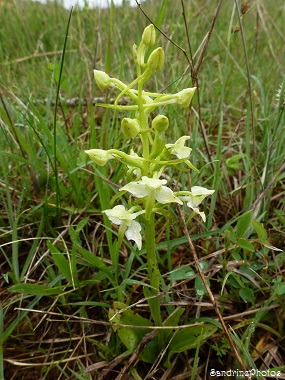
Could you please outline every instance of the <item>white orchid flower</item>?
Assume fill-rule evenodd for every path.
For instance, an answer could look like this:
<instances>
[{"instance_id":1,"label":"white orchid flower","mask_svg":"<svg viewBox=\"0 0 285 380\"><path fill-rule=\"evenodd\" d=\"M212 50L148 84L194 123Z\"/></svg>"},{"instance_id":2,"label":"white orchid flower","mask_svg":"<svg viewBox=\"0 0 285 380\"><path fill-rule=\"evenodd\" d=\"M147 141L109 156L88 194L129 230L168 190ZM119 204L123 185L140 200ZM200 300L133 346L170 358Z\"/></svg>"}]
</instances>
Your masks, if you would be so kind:
<instances>
[{"instance_id":1,"label":"white orchid flower","mask_svg":"<svg viewBox=\"0 0 285 380\"><path fill-rule=\"evenodd\" d=\"M170 153L177 156L177 158L182 159L187 158L189 157L192 150L191 148L185 146L185 142L191 138L188 136L182 136L173 144L166 144L166 148L168 149Z\"/></svg>"},{"instance_id":2,"label":"white orchid flower","mask_svg":"<svg viewBox=\"0 0 285 380\"><path fill-rule=\"evenodd\" d=\"M192 88L188 88L184 89L176 94L175 95L177 104L178 104L183 107L188 107L194 95L196 88L196 87Z\"/></svg>"},{"instance_id":3,"label":"white orchid flower","mask_svg":"<svg viewBox=\"0 0 285 380\"><path fill-rule=\"evenodd\" d=\"M209 190L206 188L198 186L193 186L190 192L187 192L187 195L180 196L179 198L182 200L187 202L187 206L193 210L196 214L200 215L204 223L206 219L205 213L200 211L198 207L207 196L212 194L216 191L214 190Z\"/></svg>"},{"instance_id":4,"label":"white orchid flower","mask_svg":"<svg viewBox=\"0 0 285 380\"><path fill-rule=\"evenodd\" d=\"M134 196L138 198L150 197L160 203L163 204L174 202L181 204L184 204L179 198L175 196L172 190L166 186L163 186L168 182L164 179L150 178L144 175L141 180L136 182L131 182L125 186L120 189L120 191L125 190L129 192Z\"/></svg>"},{"instance_id":5,"label":"white orchid flower","mask_svg":"<svg viewBox=\"0 0 285 380\"><path fill-rule=\"evenodd\" d=\"M139 215L145 213L145 211L133 212L131 210L127 210L123 205L118 205L113 208L101 211L105 213L110 221L118 226L127 227L125 234L128 240L134 240L137 245L140 251L142 247L142 237L140 233L141 229L141 225L137 221L133 220Z\"/></svg>"}]
</instances>

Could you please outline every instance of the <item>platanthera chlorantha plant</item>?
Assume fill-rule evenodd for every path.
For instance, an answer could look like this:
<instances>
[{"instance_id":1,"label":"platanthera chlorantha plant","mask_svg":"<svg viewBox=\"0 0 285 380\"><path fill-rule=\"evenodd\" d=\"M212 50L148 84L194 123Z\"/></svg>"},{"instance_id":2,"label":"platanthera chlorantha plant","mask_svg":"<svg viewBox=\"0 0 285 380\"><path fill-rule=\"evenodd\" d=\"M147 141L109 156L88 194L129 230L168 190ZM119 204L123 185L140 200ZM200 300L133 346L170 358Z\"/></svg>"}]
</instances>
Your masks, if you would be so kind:
<instances>
[{"instance_id":1,"label":"platanthera chlorantha plant","mask_svg":"<svg viewBox=\"0 0 285 380\"><path fill-rule=\"evenodd\" d=\"M147 60L145 58L148 48L155 44L156 32L153 25L149 25L144 31L139 46L133 45L133 56L138 76L129 84L125 84L118 79L111 77L103 71L94 70L95 81L99 89L116 88L119 92L113 104L98 104L103 107L120 111L130 111L136 117L132 118L126 117L122 119L121 126L123 135L134 143L129 154L116 149L103 150L99 149L92 149L85 151L96 165L103 166L111 160L117 160L126 166L126 183L119 190L119 198L125 196L128 200L109 209L103 211L111 222L119 226L118 239L120 247L124 236L129 240L135 242L138 250L142 249L144 239L147 259L147 267L151 286L145 287L145 295L149 298L149 305L155 326L162 326L162 319L160 309L160 301L158 296L160 284L160 273L157 262L155 238L156 224L156 215L167 215L167 209L171 203L181 205L185 204L190 209L192 218L196 213L205 223L206 217L204 212L199 210L199 206L205 198L215 192L200 186L194 186L189 189L178 189L173 192L164 174L170 167L185 171L186 167L198 171L190 162L191 149L187 145L190 136L182 136L174 143L166 143L165 134L170 124L169 120L165 115L159 114L150 121L150 116L158 107L176 104L181 107L189 107L196 88L187 88L175 94L167 93L155 93L144 90L145 84L151 76L162 69L164 64L164 51L160 46L152 51ZM165 333L158 332L158 346L163 347ZM130 105L122 105L118 102L124 96L130 99Z\"/></svg>"}]
</instances>

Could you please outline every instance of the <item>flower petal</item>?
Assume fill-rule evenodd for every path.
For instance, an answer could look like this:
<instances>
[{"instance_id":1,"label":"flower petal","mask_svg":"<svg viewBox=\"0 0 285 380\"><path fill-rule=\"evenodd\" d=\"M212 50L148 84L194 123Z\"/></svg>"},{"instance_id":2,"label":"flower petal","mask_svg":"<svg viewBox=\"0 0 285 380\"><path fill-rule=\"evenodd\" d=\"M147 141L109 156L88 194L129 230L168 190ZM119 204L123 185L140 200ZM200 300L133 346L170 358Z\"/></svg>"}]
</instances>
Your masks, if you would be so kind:
<instances>
[{"instance_id":1,"label":"flower petal","mask_svg":"<svg viewBox=\"0 0 285 380\"><path fill-rule=\"evenodd\" d=\"M128 210L122 205L118 205L113 208L102 211L107 215L108 219L112 221L113 223L117 225L121 225L123 222L126 226L130 226L133 220L139 215L140 215L146 211L142 211L136 212L132 212Z\"/></svg>"},{"instance_id":2,"label":"flower petal","mask_svg":"<svg viewBox=\"0 0 285 380\"><path fill-rule=\"evenodd\" d=\"M140 224L137 221L133 220L131 224L127 230L125 234L128 240L134 240L137 245L139 250L141 250L142 246L142 237L140 233L141 229L142 229Z\"/></svg>"},{"instance_id":3,"label":"flower petal","mask_svg":"<svg viewBox=\"0 0 285 380\"><path fill-rule=\"evenodd\" d=\"M191 196L190 194L191 200L194 206L198 206L207 196L212 194L216 191L214 190L209 190L206 188L198 186L193 186L191 189Z\"/></svg>"},{"instance_id":4,"label":"flower petal","mask_svg":"<svg viewBox=\"0 0 285 380\"><path fill-rule=\"evenodd\" d=\"M133 195L138 198L142 198L148 195L149 193L149 189L141 182L143 181L140 181L136 182L131 182L118 190L121 191L125 190L129 192Z\"/></svg>"},{"instance_id":5,"label":"flower petal","mask_svg":"<svg viewBox=\"0 0 285 380\"><path fill-rule=\"evenodd\" d=\"M176 197L171 189L165 186L161 186L161 188L156 191L156 200L160 203L165 204L169 203L174 202L178 203L182 205L184 203L177 197Z\"/></svg>"},{"instance_id":6,"label":"flower petal","mask_svg":"<svg viewBox=\"0 0 285 380\"><path fill-rule=\"evenodd\" d=\"M117 205L112 209L108 209L101 211L106 214L109 220L113 223L117 225L121 225L122 221L126 218L124 218L126 211L125 207L122 205Z\"/></svg>"},{"instance_id":7,"label":"flower petal","mask_svg":"<svg viewBox=\"0 0 285 380\"><path fill-rule=\"evenodd\" d=\"M185 142L191 138L188 136L183 136L177 140L174 144L166 144L166 148L169 149L170 153L175 155L180 159L187 158L189 157L192 150L191 148L185 146Z\"/></svg>"},{"instance_id":8,"label":"flower petal","mask_svg":"<svg viewBox=\"0 0 285 380\"><path fill-rule=\"evenodd\" d=\"M143 176L141 182L142 183L146 186L150 188L151 189L157 189L161 187L161 186L166 184L167 182L168 181L164 179L150 178L146 176Z\"/></svg>"},{"instance_id":9,"label":"flower petal","mask_svg":"<svg viewBox=\"0 0 285 380\"><path fill-rule=\"evenodd\" d=\"M193 210L195 213L200 215L204 223L205 221L206 223L206 217L204 212L200 212L198 208L193 208Z\"/></svg>"}]
</instances>

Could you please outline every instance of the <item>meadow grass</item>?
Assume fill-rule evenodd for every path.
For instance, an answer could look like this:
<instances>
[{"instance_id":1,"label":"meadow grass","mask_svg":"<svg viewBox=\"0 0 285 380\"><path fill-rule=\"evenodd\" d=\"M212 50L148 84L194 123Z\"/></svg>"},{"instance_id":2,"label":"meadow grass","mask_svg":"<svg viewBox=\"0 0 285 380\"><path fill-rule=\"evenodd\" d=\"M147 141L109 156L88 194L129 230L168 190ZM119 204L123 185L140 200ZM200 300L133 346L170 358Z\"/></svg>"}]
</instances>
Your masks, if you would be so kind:
<instances>
[{"instance_id":1,"label":"meadow grass","mask_svg":"<svg viewBox=\"0 0 285 380\"><path fill-rule=\"evenodd\" d=\"M159 219L156 239L159 264L162 275L163 320L174 321L181 307L186 308L180 325L211 321L219 326L218 331L209 339L172 356L170 367L162 366L166 358L165 352L152 364L141 361L139 355L143 347L133 353L126 351L108 320L115 300L123 300L137 315L149 318L150 314L142 289L148 283L144 249L138 254L127 240L121 248L118 272L111 265L116 253L116 232L102 211L113 206L124 172L122 165L113 162L107 167L93 167L83 150L94 148L130 150L130 142L123 137L119 124L125 113L95 108L93 98L100 98L105 103L114 98L112 91L100 91L93 83L93 68L102 70L129 83L135 75L132 59L132 43L139 42L142 31L149 23L138 8L130 8L125 1L122 8L74 10L68 27L69 12L56 3L43 4L14 0L1 5L0 46L1 93L0 112L1 138L0 194L1 200L0 238L1 276L0 322L0 379L118 379L128 375L133 379L207 378L211 368L222 370L237 368L237 360L223 331L218 324L215 309L197 272L181 219ZM198 82L198 90L190 110L168 107L167 114L171 122L168 137L174 141L183 134L191 135L192 163L201 170L177 176L176 170L169 170L168 176L185 187L200 185L217 191L204 206L208 222L191 221L187 227L212 293L246 369L285 371L284 321L284 238L285 234L284 173L285 120L284 33L282 29L285 15L283 1L223 1L205 55L202 43L210 27L218 2L194 1L164 1L143 2L142 8L169 38L184 49L194 66L203 58L197 80L191 73L183 52L159 33L157 44L165 49L166 61L164 69L150 84L152 91L175 92ZM146 335L146 343L154 337Z\"/></svg>"}]
</instances>

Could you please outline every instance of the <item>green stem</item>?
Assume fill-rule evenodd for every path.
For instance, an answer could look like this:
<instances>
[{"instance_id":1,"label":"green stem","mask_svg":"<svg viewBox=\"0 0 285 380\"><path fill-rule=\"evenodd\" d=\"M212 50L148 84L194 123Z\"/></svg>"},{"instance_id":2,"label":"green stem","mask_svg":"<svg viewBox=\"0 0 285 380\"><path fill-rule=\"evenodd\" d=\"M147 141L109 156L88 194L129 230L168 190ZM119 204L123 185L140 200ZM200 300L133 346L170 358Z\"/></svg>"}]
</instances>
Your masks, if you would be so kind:
<instances>
[{"instance_id":1,"label":"green stem","mask_svg":"<svg viewBox=\"0 0 285 380\"><path fill-rule=\"evenodd\" d=\"M155 245L155 215L156 214L152 213L149 219L145 223L145 236L147 236L146 243L147 262L149 277L150 278L151 292L150 290L151 295L155 297L148 300L152 316L156 326L162 326L162 320L160 306L159 290L160 280L160 273L157 261ZM161 348L163 347L163 331L158 329L158 341Z\"/></svg>"},{"instance_id":2,"label":"green stem","mask_svg":"<svg viewBox=\"0 0 285 380\"><path fill-rule=\"evenodd\" d=\"M161 314L159 293L160 279L160 273L157 261L155 239L155 213L149 209L154 207L155 198L150 194L150 198L145 201L146 212L145 227L147 261L147 264L151 288L149 289L145 288L145 295L149 296L148 301L152 317L156 326L162 326L162 319ZM148 77L147 70L145 76L141 75L141 71L139 67L137 75L141 78L138 82L138 90L137 94L138 98L138 117L141 128L144 132L140 134L143 148L143 159L145 160L143 163L143 174L148 176L150 173L151 166L149 162L150 156L150 145L149 136L150 128L148 122L148 113L145 107L143 96L143 86ZM158 330L158 345L161 351L164 347L164 339L162 330Z\"/></svg>"},{"instance_id":3,"label":"green stem","mask_svg":"<svg viewBox=\"0 0 285 380\"><path fill-rule=\"evenodd\" d=\"M138 116L140 125L142 130L146 131L149 129L148 122L148 117L146 112L145 112L143 100L143 86L144 82L141 80L138 84L138 109L139 113ZM148 160L149 158L150 152L148 134L147 132L144 132L140 134L142 142L143 148L143 158ZM144 175L148 175L149 169L149 164L146 162L144 162Z\"/></svg>"}]
</instances>

